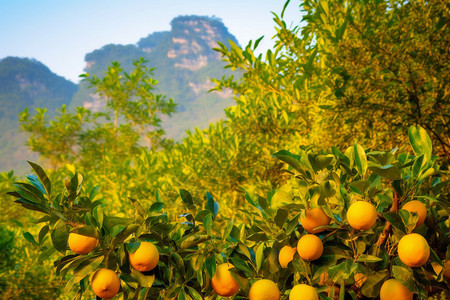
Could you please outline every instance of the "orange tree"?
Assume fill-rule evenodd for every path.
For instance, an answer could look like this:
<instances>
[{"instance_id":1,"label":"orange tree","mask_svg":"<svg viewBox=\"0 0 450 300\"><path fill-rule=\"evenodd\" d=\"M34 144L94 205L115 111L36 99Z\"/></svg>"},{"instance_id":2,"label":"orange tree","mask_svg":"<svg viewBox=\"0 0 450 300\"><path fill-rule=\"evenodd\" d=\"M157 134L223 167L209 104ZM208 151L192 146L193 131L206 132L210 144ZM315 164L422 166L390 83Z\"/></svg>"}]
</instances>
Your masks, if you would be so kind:
<instances>
[{"instance_id":1,"label":"orange tree","mask_svg":"<svg viewBox=\"0 0 450 300\"><path fill-rule=\"evenodd\" d=\"M66 182L64 191L56 193L43 169L34 163L30 163L37 176L29 177L30 183L16 183L17 189L9 194L16 198L15 202L42 215L38 222L42 227L36 236L26 233L27 239L40 247L43 257L59 252L61 256L54 264L58 274L68 279L65 291L75 290L79 299L92 288L98 297L110 298L117 294L126 299L218 299L218 292L239 299L254 299L267 294L275 299L283 298L296 299L306 291L314 297L316 292L323 299L335 298L377 298L386 299L397 292L403 293L406 299L411 299L414 292L420 299L448 291L448 271L443 263L449 259L449 201L441 198L441 190L448 182L441 182L439 167L432 153L431 140L423 128L413 125L409 130L409 138L414 154L389 151L365 150L357 143L342 152L336 147L324 150L317 150L309 146L303 146L295 153L283 150L272 155L286 164L286 172L292 176L285 186L270 193L265 197L247 191L245 198L252 209L236 207L237 212L233 218L220 212L218 203L208 192L202 200L196 199L186 190L180 188L178 197L163 201L163 197L157 191L149 208L145 210L137 199L129 198L135 210L124 217L118 217L107 213L109 208L96 199L96 190L84 190L82 186L83 176L78 173ZM320 208L329 220L318 227L306 230L302 225L310 210ZM402 208L411 201L418 201L427 207L425 223L416 227L421 211ZM278 259L279 251L286 246L297 247L297 252L281 266ZM231 274L240 290L216 291L213 287L220 285L220 278L232 283ZM82 244L84 240L94 241L92 250L73 252L73 241ZM169 217L165 212L172 205L178 206L182 213L177 217ZM218 266L221 266L220 276L211 286L211 279L215 277ZM150 247L148 253L140 251L140 247ZM360 202L369 208L358 209ZM302 243L306 239L314 242Z\"/></svg>"}]
</instances>

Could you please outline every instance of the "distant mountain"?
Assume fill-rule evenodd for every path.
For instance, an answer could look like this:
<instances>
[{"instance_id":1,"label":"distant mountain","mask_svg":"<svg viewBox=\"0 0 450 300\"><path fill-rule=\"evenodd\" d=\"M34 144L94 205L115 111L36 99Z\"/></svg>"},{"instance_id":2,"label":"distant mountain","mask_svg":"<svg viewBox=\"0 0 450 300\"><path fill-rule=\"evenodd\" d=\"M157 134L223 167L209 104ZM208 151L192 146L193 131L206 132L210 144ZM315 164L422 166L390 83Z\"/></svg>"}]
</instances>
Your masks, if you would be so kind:
<instances>
[{"instance_id":1,"label":"distant mountain","mask_svg":"<svg viewBox=\"0 0 450 300\"><path fill-rule=\"evenodd\" d=\"M87 54L85 58L86 64L85 71L102 77L111 61L118 61L124 70L130 71L133 61L141 57L148 59L148 66L156 69L153 76L158 82L155 92L166 95L179 104L177 108L178 112L171 118L165 117L162 123L168 137L179 140L187 129L206 128L209 123L225 117L223 109L235 103L230 92L206 92L214 86L209 78L219 78L232 72L223 68L224 64L219 53L211 49L217 46L217 40L229 46L229 41L238 44L236 39L218 18L201 16L181 16L171 20L171 31L155 32L139 40L135 45L118 45L110 44ZM26 137L18 131L18 114L27 107L32 111L37 107L48 108L48 114L51 118L62 104L67 104L71 110L78 106L83 106L97 112L103 108L104 102L93 95L86 82L81 82L78 86L53 73L44 64L32 59L8 57L0 60L0 171L8 171L12 169L21 172L29 169L25 160L37 160L37 156L30 153L25 145Z\"/></svg>"},{"instance_id":2,"label":"distant mountain","mask_svg":"<svg viewBox=\"0 0 450 300\"><path fill-rule=\"evenodd\" d=\"M238 45L236 38L229 32L220 19L211 17L199 16L181 16L171 20L171 31L156 32L138 41L136 45L118 45L110 44L85 55L86 66L85 71L101 77L107 69L108 65L113 61L118 61L126 71L131 69L133 60L142 57L149 61L148 66L155 68L154 77L158 82L156 92L166 95L178 103L178 113L174 114L172 118L165 118L162 124L168 137L178 139L182 136L185 130L196 127L205 128L209 123L225 116L223 109L233 104L231 93L223 92L206 93L213 85L209 78L220 78L231 71L223 69L224 63L221 59L220 54L211 48L218 47L217 40L229 46L229 40ZM100 109L105 103L91 95L87 83L82 82L79 89L72 102L72 107L83 106L93 109Z\"/></svg>"},{"instance_id":3,"label":"distant mountain","mask_svg":"<svg viewBox=\"0 0 450 300\"><path fill-rule=\"evenodd\" d=\"M37 107L48 108L49 115L53 115L62 104L70 104L72 98L79 86L53 73L43 64L33 59L13 57L6 57L0 61L0 171L6 171L13 168L20 171L27 167L25 159L37 159L36 155L32 156L25 145L26 139L25 135L19 132L18 115L27 107L31 110Z\"/></svg>"}]
</instances>

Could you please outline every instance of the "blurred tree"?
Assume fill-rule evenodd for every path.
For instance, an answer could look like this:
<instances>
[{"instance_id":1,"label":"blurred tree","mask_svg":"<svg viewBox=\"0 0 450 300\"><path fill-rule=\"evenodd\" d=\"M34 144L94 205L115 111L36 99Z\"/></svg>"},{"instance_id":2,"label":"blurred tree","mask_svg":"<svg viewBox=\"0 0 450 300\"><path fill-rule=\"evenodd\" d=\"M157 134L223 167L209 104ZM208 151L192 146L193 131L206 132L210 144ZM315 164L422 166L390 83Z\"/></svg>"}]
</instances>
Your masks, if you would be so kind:
<instances>
[{"instance_id":1,"label":"blurred tree","mask_svg":"<svg viewBox=\"0 0 450 300\"><path fill-rule=\"evenodd\" d=\"M160 95L155 95L152 91L156 82L151 76L153 71L144 65L145 61L141 59L134 62L134 69L129 73L123 72L118 62L113 62L102 79L88 74L83 75L95 90L100 100L105 102L105 112L95 113L83 107L78 107L76 113L68 113L64 105L53 121L48 122L45 115L46 109L37 109L38 114L31 116L27 109L21 115L20 121L23 130L31 134L28 143L31 149L37 152L50 161L54 168L70 163L76 162L84 167L93 167L107 158L110 162L119 163L137 153L144 143L156 149L168 142L163 139L163 131L160 126L160 116L164 114L170 115L175 109L175 105L172 100Z\"/></svg>"}]
</instances>

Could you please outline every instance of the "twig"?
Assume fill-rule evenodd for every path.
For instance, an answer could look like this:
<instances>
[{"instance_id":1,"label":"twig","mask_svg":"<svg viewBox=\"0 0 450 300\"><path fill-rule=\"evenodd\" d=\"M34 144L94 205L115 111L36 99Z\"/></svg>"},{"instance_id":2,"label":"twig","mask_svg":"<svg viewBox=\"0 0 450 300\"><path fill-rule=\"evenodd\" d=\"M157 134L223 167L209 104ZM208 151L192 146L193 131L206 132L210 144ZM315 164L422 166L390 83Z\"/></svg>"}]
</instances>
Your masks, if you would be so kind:
<instances>
[{"instance_id":1,"label":"twig","mask_svg":"<svg viewBox=\"0 0 450 300\"><path fill-rule=\"evenodd\" d=\"M392 227L391 223L387 221L385 227L379 237L377 242L377 246L380 247L384 245L392 229ZM393 204L390 209L390 212L398 212L398 206L399 198L397 193L394 188L393 190L394 194L393 200Z\"/></svg>"}]
</instances>

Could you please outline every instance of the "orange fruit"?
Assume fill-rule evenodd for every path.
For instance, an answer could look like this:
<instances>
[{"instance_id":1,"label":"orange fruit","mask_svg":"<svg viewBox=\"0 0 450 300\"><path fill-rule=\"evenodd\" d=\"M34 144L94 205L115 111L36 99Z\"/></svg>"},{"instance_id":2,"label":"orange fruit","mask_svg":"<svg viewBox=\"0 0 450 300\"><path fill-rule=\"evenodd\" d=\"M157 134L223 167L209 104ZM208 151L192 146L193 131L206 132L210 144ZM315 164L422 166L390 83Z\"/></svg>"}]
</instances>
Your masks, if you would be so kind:
<instances>
[{"instance_id":1,"label":"orange fruit","mask_svg":"<svg viewBox=\"0 0 450 300\"><path fill-rule=\"evenodd\" d=\"M368 202L362 201L357 201L351 204L347 212L347 220L350 226L355 229L360 230L366 230L371 228L376 222L377 218L377 214L376 209L374 205Z\"/></svg>"},{"instance_id":2,"label":"orange fruit","mask_svg":"<svg viewBox=\"0 0 450 300\"><path fill-rule=\"evenodd\" d=\"M320 238L315 235L311 234L306 234L300 238L297 244L297 251L301 258L308 261L312 261L317 259L322 255L323 251L323 244Z\"/></svg>"},{"instance_id":3,"label":"orange fruit","mask_svg":"<svg viewBox=\"0 0 450 300\"><path fill-rule=\"evenodd\" d=\"M430 248L425 238L419 234L415 233L411 233L406 235L401 238L398 244L398 254L401 261L406 265L410 267L420 267L426 263L430 255Z\"/></svg>"},{"instance_id":4,"label":"orange fruit","mask_svg":"<svg viewBox=\"0 0 450 300\"><path fill-rule=\"evenodd\" d=\"M410 212L416 212L418 215L418 220L416 224L416 228L423 224L426 218L427 213L427 209L425 205L421 202L416 200L412 200L414 201L410 201L403 205L402 209L406 210Z\"/></svg>"},{"instance_id":5,"label":"orange fruit","mask_svg":"<svg viewBox=\"0 0 450 300\"><path fill-rule=\"evenodd\" d=\"M98 242L97 238L82 235L75 233L70 233L68 239L68 244L70 249L74 252L78 254L86 254L90 252L97 246Z\"/></svg>"},{"instance_id":6,"label":"orange fruit","mask_svg":"<svg viewBox=\"0 0 450 300\"><path fill-rule=\"evenodd\" d=\"M278 258L279 260L279 262L282 268L287 268L289 262L293 260L294 254L296 253L297 249L298 248L289 247L291 246L287 245L280 250Z\"/></svg>"},{"instance_id":7,"label":"orange fruit","mask_svg":"<svg viewBox=\"0 0 450 300\"><path fill-rule=\"evenodd\" d=\"M257 281L251 286L249 293L249 300L279 300L281 295L279 290L277 284L270 280L266 279L261 279Z\"/></svg>"},{"instance_id":8,"label":"orange fruit","mask_svg":"<svg viewBox=\"0 0 450 300\"><path fill-rule=\"evenodd\" d=\"M289 296L289 300L319 300L319 297L317 291L311 286L304 284L298 284L293 287L291 291Z\"/></svg>"},{"instance_id":9,"label":"orange fruit","mask_svg":"<svg viewBox=\"0 0 450 300\"><path fill-rule=\"evenodd\" d=\"M305 218L301 217L300 220L302 227L309 233L319 233L324 231L326 229L315 229L316 227L328 225L329 224L331 220L324 212L321 208L315 208L311 209L307 209Z\"/></svg>"},{"instance_id":10,"label":"orange fruit","mask_svg":"<svg viewBox=\"0 0 450 300\"><path fill-rule=\"evenodd\" d=\"M237 293L239 289L239 286L237 282L231 274L232 273L228 270L234 267L231 263L223 263L217 267L215 274L211 280L211 284L214 291L219 295L223 297L230 297Z\"/></svg>"},{"instance_id":11,"label":"orange fruit","mask_svg":"<svg viewBox=\"0 0 450 300\"><path fill-rule=\"evenodd\" d=\"M134 252L129 255L129 259L130 263L134 269L141 272L145 272L149 271L153 269L158 265L159 259L159 252L155 245L149 242L140 242L139 248Z\"/></svg>"},{"instance_id":12,"label":"orange fruit","mask_svg":"<svg viewBox=\"0 0 450 300\"><path fill-rule=\"evenodd\" d=\"M380 300L412 300L413 298L413 294L399 281L395 279L390 279L386 281L385 281L382 286L380 292Z\"/></svg>"},{"instance_id":13,"label":"orange fruit","mask_svg":"<svg viewBox=\"0 0 450 300\"><path fill-rule=\"evenodd\" d=\"M92 289L97 296L103 299L110 299L114 297L118 292L120 288L120 280L117 274L112 270L103 268L96 271L93 276L91 280L91 285Z\"/></svg>"},{"instance_id":14,"label":"orange fruit","mask_svg":"<svg viewBox=\"0 0 450 300\"><path fill-rule=\"evenodd\" d=\"M450 283L450 260L449 260L444 263L444 271L443 275L446 280Z\"/></svg>"}]
</instances>

